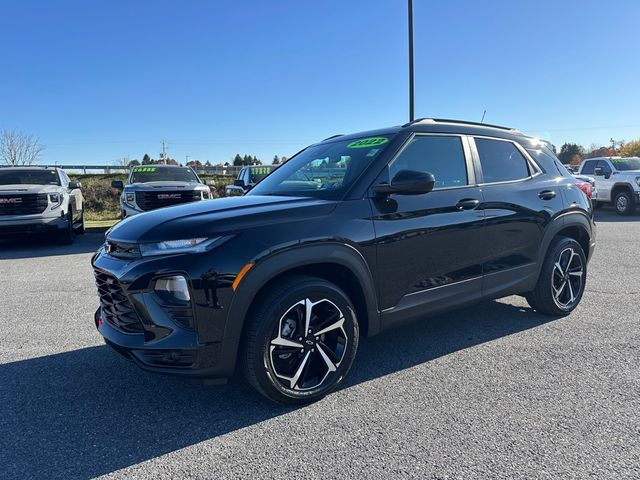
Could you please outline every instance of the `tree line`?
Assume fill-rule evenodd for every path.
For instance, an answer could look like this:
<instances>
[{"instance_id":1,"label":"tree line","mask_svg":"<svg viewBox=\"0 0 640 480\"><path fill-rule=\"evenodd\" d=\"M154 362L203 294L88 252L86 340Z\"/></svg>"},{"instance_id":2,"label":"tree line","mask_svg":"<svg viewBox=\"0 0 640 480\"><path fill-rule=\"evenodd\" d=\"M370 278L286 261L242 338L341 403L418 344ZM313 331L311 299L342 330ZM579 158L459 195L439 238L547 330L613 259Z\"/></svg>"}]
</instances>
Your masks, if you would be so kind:
<instances>
[{"instance_id":1,"label":"tree line","mask_svg":"<svg viewBox=\"0 0 640 480\"><path fill-rule=\"evenodd\" d=\"M599 157L607 157L616 156L629 157L640 156L640 139L628 142L622 141L613 143L611 147L607 146L597 146L597 144L592 144L587 148L575 143L566 143L561 146L560 152L557 153L558 158L564 165L579 165L585 159Z\"/></svg>"}]
</instances>

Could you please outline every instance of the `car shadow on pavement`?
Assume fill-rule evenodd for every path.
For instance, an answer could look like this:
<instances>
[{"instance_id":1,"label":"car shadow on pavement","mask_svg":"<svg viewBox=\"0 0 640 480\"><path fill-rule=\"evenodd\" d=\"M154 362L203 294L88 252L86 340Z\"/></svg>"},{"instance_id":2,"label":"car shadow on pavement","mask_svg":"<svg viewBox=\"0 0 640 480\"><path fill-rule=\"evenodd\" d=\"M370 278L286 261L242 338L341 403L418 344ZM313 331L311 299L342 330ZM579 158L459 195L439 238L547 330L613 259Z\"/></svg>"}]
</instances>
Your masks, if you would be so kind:
<instances>
[{"instance_id":1,"label":"car shadow on pavement","mask_svg":"<svg viewBox=\"0 0 640 480\"><path fill-rule=\"evenodd\" d=\"M628 216L624 216L617 214L615 210L611 207L602 207L594 211L596 212L594 216L596 223L602 222L605 223L616 222L614 223L629 222L636 222L640 220L640 209Z\"/></svg>"},{"instance_id":2,"label":"car shadow on pavement","mask_svg":"<svg viewBox=\"0 0 640 480\"><path fill-rule=\"evenodd\" d=\"M295 408L269 403L243 382L235 380L228 385L208 386L175 378L145 373L105 346L96 346L58 354L0 365L0 463L4 478L86 478L104 474L291 412ZM550 320L528 309L497 302L486 302L473 308L439 316L362 341L356 361L343 389L399 371L463 349L539 326Z\"/></svg>"},{"instance_id":3,"label":"car shadow on pavement","mask_svg":"<svg viewBox=\"0 0 640 480\"><path fill-rule=\"evenodd\" d=\"M90 253L95 252L104 242L104 233L87 233L81 236L76 236L73 244L69 245L57 245L55 239L43 236L18 237L9 239L0 239L0 260L5 259L19 259Z\"/></svg>"}]
</instances>

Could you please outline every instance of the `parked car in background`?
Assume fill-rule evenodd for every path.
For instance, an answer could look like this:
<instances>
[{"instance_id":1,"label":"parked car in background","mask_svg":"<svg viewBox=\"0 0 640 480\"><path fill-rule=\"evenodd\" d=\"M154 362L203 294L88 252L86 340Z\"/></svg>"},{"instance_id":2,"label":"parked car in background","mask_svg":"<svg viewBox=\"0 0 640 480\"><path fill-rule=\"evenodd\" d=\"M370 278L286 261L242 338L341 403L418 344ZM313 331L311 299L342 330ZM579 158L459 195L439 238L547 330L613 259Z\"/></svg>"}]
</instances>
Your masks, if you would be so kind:
<instances>
[{"instance_id":1,"label":"parked car in background","mask_svg":"<svg viewBox=\"0 0 640 480\"><path fill-rule=\"evenodd\" d=\"M84 221L84 202L80 183L71 181L65 172L58 168L36 167L0 167L0 236L4 237L23 234L51 234L62 244L72 243L75 234L83 234L85 230Z\"/></svg>"},{"instance_id":2,"label":"parked car in background","mask_svg":"<svg viewBox=\"0 0 640 480\"><path fill-rule=\"evenodd\" d=\"M576 180L576 184L585 194L591 200L593 205L597 205L597 192L595 178L583 175L575 174L573 175Z\"/></svg>"},{"instance_id":3,"label":"parked car in background","mask_svg":"<svg viewBox=\"0 0 640 480\"><path fill-rule=\"evenodd\" d=\"M210 187L201 180L192 168L170 165L151 165L132 167L126 185L121 181L112 181L112 187L122 191L120 198L121 218L126 218L142 212L173 205L181 204L210 199L211 195Z\"/></svg>"},{"instance_id":4,"label":"parked car in background","mask_svg":"<svg viewBox=\"0 0 640 480\"><path fill-rule=\"evenodd\" d=\"M225 186L225 196L236 196L243 195L246 193L275 169L279 165L261 165L257 166L247 166L242 168L233 184Z\"/></svg>"},{"instance_id":5,"label":"parked car in background","mask_svg":"<svg viewBox=\"0 0 640 480\"><path fill-rule=\"evenodd\" d=\"M107 344L145 370L197 378L229 378L237 367L258 391L273 400L292 404L315 401L337 388L350 370L361 336L373 336L404 323L483 300L519 294L540 314L566 316L580 303L596 239L591 204L547 144L509 128L447 120L422 119L405 125L331 138L307 147L256 185L245 195L154 211L115 225L109 232L104 246L91 258L101 305L94 315L95 325Z\"/></svg>"},{"instance_id":6,"label":"parked car in background","mask_svg":"<svg viewBox=\"0 0 640 480\"><path fill-rule=\"evenodd\" d=\"M579 174L594 177L598 188L597 205L608 203L612 204L619 215L628 215L634 212L638 203L640 203L640 157L599 157L584 160L580 167Z\"/></svg>"}]
</instances>

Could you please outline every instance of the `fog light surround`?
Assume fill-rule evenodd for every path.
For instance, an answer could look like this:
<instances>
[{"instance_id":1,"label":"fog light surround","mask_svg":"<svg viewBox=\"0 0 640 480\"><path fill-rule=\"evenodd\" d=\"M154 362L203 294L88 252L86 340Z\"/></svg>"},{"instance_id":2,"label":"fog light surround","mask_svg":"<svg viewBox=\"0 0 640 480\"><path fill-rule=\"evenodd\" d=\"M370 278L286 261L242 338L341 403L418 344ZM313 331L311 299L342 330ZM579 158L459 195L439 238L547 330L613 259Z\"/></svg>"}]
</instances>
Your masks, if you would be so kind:
<instances>
[{"instance_id":1,"label":"fog light surround","mask_svg":"<svg viewBox=\"0 0 640 480\"><path fill-rule=\"evenodd\" d=\"M188 283L185 277L180 275L176 275L174 276L163 277L155 280L154 290L159 297L165 302L176 305L184 305L190 302L190 296Z\"/></svg>"}]
</instances>

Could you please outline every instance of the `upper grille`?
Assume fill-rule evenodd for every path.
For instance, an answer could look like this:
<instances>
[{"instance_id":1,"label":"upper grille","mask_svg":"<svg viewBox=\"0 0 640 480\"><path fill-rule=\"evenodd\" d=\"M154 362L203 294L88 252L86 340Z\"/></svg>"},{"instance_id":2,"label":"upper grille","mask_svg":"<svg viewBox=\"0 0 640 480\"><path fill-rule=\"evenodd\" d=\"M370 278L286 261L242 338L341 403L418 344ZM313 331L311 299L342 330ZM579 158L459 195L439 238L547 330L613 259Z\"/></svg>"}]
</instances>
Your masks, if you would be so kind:
<instances>
[{"instance_id":1,"label":"upper grille","mask_svg":"<svg viewBox=\"0 0 640 480\"><path fill-rule=\"evenodd\" d=\"M46 193L32 194L8 194L4 193L0 195L0 215L16 215L39 214L45 211L48 205L48 196Z\"/></svg>"},{"instance_id":2,"label":"upper grille","mask_svg":"<svg viewBox=\"0 0 640 480\"><path fill-rule=\"evenodd\" d=\"M117 279L115 277L95 269L94 274L99 295L101 307L106 321L114 327L126 333L144 333L143 327L132 305L123 291Z\"/></svg>"},{"instance_id":3,"label":"upper grille","mask_svg":"<svg viewBox=\"0 0 640 480\"><path fill-rule=\"evenodd\" d=\"M150 191L136 192L136 203L140 209L146 211L168 206L192 202L201 200L201 193L198 191L178 191L174 190L170 191L160 191Z\"/></svg>"}]
</instances>

